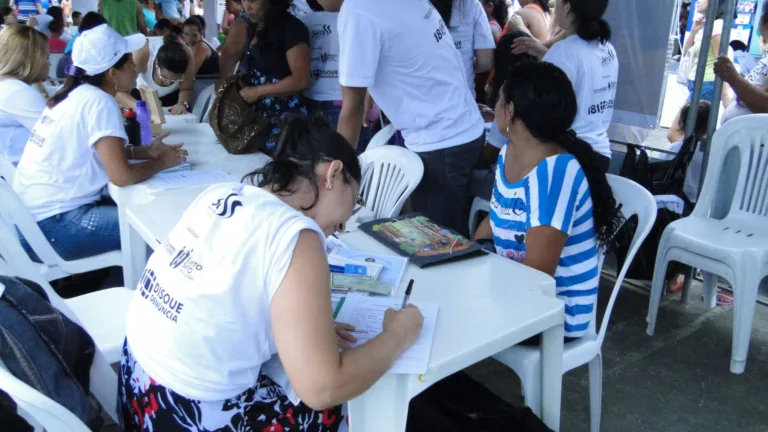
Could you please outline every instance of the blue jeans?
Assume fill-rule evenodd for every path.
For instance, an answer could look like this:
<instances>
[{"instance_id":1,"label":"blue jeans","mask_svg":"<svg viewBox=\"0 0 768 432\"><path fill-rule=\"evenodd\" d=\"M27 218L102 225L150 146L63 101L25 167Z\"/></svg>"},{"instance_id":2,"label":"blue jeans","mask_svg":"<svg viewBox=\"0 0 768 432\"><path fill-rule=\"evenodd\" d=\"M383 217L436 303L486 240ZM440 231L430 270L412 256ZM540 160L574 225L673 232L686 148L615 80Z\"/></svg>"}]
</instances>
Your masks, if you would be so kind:
<instances>
[{"instance_id":1,"label":"blue jeans","mask_svg":"<svg viewBox=\"0 0 768 432\"><path fill-rule=\"evenodd\" d=\"M74 260L97 255L120 249L119 217L117 207L113 204L102 202L85 205L70 211L53 216L38 222L40 229L55 251L65 260ZM21 237L21 243L31 258L37 262L41 262L23 237Z\"/></svg>"},{"instance_id":2,"label":"blue jeans","mask_svg":"<svg viewBox=\"0 0 768 432\"><path fill-rule=\"evenodd\" d=\"M711 103L713 101L714 91L714 81L706 81L702 83L700 101L707 101ZM689 96L686 103L690 103L694 89L694 80L688 80Z\"/></svg>"},{"instance_id":3,"label":"blue jeans","mask_svg":"<svg viewBox=\"0 0 768 432\"><path fill-rule=\"evenodd\" d=\"M455 230L464 235L468 236L468 190L472 169L482 156L483 146L485 142L485 132L478 138L468 143L436 151L417 153L424 165L424 172L422 180L412 195L412 205L414 211L422 213L442 225Z\"/></svg>"},{"instance_id":4,"label":"blue jeans","mask_svg":"<svg viewBox=\"0 0 768 432\"><path fill-rule=\"evenodd\" d=\"M340 102L334 101L317 101L310 99L306 99L306 104L310 113L323 113L328 120L333 129L337 129L342 106ZM369 127L362 126L356 151L358 155L365 151L372 137L371 128Z\"/></svg>"}]
</instances>

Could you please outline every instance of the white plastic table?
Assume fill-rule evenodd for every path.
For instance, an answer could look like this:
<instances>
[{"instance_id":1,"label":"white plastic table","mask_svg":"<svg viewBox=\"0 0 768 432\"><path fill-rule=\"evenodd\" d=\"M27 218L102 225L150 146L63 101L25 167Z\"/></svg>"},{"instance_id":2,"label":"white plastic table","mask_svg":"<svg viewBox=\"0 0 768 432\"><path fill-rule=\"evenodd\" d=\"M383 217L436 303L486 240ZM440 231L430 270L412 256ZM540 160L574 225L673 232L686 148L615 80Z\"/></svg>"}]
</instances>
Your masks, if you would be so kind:
<instances>
[{"instance_id":1,"label":"white plastic table","mask_svg":"<svg viewBox=\"0 0 768 432\"><path fill-rule=\"evenodd\" d=\"M156 195L178 199L179 207L171 207L168 211L177 220L192 201L206 186L199 186L156 192L150 192L147 187L141 184L120 188L110 183L109 188L110 194L117 204L120 221L121 246L123 261L124 286L134 290L147 262L146 243L131 227L126 218L125 209L131 205L153 201ZM169 144L182 143L189 153L188 160L193 169L216 169L224 171L239 179L243 176L263 166L269 161L269 157L260 153L244 155L231 155L219 144L209 125L204 123L186 123L180 115L172 122L164 125L164 130L172 134L164 141ZM164 197L161 201L168 200Z\"/></svg>"},{"instance_id":2,"label":"white plastic table","mask_svg":"<svg viewBox=\"0 0 768 432\"><path fill-rule=\"evenodd\" d=\"M555 284L552 278L540 272L496 255L489 255L423 269L409 264L403 281L415 279L411 300L439 303L438 321L427 374L422 376L408 375L386 375L367 392L349 403L351 432L383 432L404 431L410 399L443 378L538 334L542 334L542 418L551 429L559 430L561 400L564 308L563 302L554 297ZM125 216L135 232L153 248L158 246L178 222L183 212L204 187L158 193L151 201L128 205ZM395 255L392 251L361 232L343 234L340 239L350 247L376 253ZM401 286L397 296L405 295Z\"/></svg>"}]
</instances>

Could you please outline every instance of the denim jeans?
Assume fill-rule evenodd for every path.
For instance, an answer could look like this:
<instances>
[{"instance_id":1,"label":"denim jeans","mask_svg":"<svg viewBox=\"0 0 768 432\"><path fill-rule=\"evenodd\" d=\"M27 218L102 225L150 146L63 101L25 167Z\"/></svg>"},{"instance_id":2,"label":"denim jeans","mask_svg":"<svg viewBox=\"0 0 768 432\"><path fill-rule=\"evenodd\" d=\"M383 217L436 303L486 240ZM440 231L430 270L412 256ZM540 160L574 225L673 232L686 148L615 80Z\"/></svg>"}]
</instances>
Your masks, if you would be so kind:
<instances>
[{"instance_id":1,"label":"denim jeans","mask_svg":"<svg viewBox=\"0 0 768 432\"><path fill-rule=\"evenodd\" d=\"M711 103L713 101L714 91L714 80L709 82L703 82L702 85L701 92L700 101L707 101ZM694 89L694 80L688 80L689 96L686 103L690 103Z\"/></svg>"},{"instance_id":2,"label":"denim jeans","mask_svg":"<svg viewBox=\"0 0 768 432\"><path fill-rule=\"evenodd\" d=\"M337 129L342 106L340 101L318 101L310 99L306 99L306 104L310 113L323 113L328 120L333 129ZM356 151L358 155L359 155L365 151L372 137L371 128L369 127L361 126L360 138L359 138Z\"/></svg>"},{"instance_id":3,"label":"denim jeans","mask_svg":"<svg viewBox=\"0 0 768 432\"><path fill-rule=\"evenodd\" d=\"M412 204L414 211L422 213L435 221L468 236L468 188L472 170L482 155L482 151L485 140L485 132L478 138L468 143L436 151L417 153L424 163L424 174L421 182L412 195Z\"/></svg>"},{"instance_id":4,"label":"denim jeans","mask_svg":"<svg viewBox=\"0 0 768 432\"><path fill-rule=\"evenodd\" d=\"M119 218L117 207L113 204L102 202L87 204L73 210L50 217L38 222L40 229L55 251L65 260L74 260L97 255L111 251L120 250ZM21 241L22 245L33 260L41 262L23 237Z\"/></svg>"}]
</instances>

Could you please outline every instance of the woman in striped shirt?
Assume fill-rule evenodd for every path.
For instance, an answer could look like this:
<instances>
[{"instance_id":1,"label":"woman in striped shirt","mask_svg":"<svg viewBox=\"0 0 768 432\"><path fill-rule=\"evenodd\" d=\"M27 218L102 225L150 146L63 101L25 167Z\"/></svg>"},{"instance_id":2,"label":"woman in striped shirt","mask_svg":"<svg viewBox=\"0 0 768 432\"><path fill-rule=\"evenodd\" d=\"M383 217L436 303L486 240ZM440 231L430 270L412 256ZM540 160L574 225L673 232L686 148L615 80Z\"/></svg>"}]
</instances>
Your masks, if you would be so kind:
<instances>
[{"instance_id":1,"label":"woman in striped shirt","mask_svg":"<svg viewBox=\"0 0 768 432\"><path fill-rule=\"evenodd\" d=\"M557 296L565 302L565 338L579 338L587 332L593 319L600 273L598 268L599 250L607 246L622 220L605 174L594 162L594 150L570 129L577 112L577 101L571 82L562 70L552 64L527 62L517 65L508 72L496 108L496 120L501 131L511 141L501 150L491 202L490 214L481 224L474 237L479 240L492 240L497 253L549 274L556 279Z\"/></svg>"}]
</instances>

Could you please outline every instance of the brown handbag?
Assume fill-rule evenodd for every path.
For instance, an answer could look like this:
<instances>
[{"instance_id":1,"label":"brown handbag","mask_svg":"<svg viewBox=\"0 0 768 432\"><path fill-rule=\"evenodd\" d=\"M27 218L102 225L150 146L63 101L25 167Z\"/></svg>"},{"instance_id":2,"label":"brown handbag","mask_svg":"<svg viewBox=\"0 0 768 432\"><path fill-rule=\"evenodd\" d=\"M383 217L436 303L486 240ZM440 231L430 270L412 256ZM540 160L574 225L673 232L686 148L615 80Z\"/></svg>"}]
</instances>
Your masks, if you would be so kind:
<instances>
[{"instance_id":1,"label":"brown handbag","mask_svg":"<svg viewBox=\"0 0 768 432\"><path fill-rule=\"evenodd\" d=\"M225 149L232 154L247 154L266 150L266 143L272 130L269 119L253 109L240 95L239 91L246 87L245 82L245 74L236 74L226 79L223 85L218 91L208 120L217 138Z\"/></svg>"}]
</instances>

